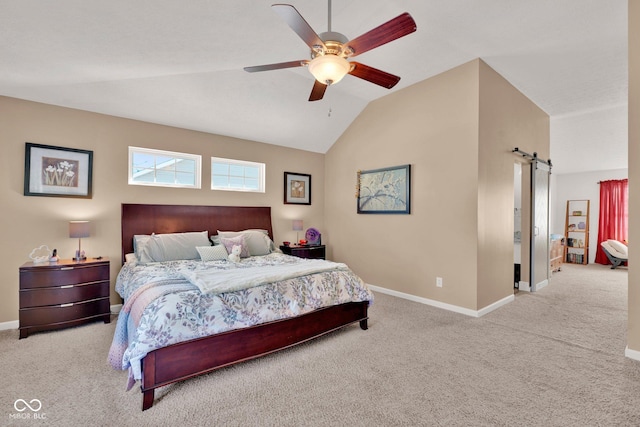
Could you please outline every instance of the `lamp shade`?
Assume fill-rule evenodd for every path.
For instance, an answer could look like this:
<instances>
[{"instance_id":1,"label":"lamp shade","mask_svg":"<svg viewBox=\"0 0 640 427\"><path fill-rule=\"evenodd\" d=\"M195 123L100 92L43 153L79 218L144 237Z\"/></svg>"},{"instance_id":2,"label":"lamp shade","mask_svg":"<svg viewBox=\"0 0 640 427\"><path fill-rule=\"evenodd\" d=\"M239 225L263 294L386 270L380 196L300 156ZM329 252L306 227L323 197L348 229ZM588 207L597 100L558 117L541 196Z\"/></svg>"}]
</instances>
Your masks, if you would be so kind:
<instances>
[{"instance_id":1,"label":"lamp shade","mask_svg":"<svg viewBox=\"0 0 640 427\"><path fill-rule=\"evenodd\" d=\"M89 221L69 221L69 238L84 238L90 236L90 225Z\"/></svg>"},{"instance_id":2,"label":"lamp shade","mask_svg":"<svg viewBox=\"0 0 640 427\"><path fill-rule=\"evenodd\" d=\"M318 56L309 62L308 67L311 74L320 82L327 85L335 84L341 80L350 70L350 65L348 61L342 57L331 54Z\"/></svg>"},{"instance_id":3,"label":"lamp shade","mask_svg":"<svg viewBox=\"0 0 640 427\"><path fill-rule=\"evenodd\" d=\"M293 220L293 221L292 229L295 231L299 231L303 230L303 220Z\"/></svg>"}]
</instances>

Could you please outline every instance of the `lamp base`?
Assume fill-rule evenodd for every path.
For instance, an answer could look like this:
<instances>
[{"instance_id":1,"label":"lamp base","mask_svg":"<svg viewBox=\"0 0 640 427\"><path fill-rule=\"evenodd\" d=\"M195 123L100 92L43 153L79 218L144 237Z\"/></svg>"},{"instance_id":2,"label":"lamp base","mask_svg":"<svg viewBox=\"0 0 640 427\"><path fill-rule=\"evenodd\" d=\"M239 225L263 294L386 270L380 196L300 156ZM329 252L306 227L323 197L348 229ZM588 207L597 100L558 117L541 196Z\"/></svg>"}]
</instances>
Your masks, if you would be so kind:
<instances>
[{"instance_id":1,"label":"lamp base","mask_svg":"<svg viewBox=\"0 0 640 427\"><path fill-rule=\"evenodd\" d=\"M76 256L72 258L74 262L75 261L85 261L86 259L85 252L82 250L80 249L76 251L75 255Z\"/></svg>"}]
</instances>

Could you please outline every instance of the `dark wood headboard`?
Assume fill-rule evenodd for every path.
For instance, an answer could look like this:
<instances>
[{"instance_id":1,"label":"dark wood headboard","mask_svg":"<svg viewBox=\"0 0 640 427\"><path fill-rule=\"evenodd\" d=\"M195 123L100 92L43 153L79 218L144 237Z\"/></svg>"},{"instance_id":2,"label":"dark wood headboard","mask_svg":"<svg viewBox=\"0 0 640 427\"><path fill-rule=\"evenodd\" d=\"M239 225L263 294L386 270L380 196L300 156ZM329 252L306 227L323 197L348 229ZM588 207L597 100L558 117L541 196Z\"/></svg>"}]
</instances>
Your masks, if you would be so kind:
<instances>
[{"instance_id":1,"label":"dark wood headboard","mask_svg":"<svg viewBox=\"0 0 640 427\"><path fill-rule=\"evenodd\" d=\"M124 263L125 254L133 252L133 236L139 234L143 235L188 232L208 231L210 235L217 234L217 230L226 231L238 231L248 229L267 229L272 240L273 236L270 207L213 206L175 205L122 204L121 227L122 235L122 259Z\"/></svg>"}]
</instances>

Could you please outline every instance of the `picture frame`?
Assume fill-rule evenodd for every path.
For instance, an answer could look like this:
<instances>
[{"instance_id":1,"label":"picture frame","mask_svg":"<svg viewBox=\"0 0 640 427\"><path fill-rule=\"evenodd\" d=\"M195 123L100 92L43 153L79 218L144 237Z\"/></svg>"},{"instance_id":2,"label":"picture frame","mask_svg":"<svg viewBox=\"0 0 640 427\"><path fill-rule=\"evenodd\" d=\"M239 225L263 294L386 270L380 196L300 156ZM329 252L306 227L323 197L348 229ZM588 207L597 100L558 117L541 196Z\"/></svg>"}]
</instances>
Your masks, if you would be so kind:
<instances>
[{"instance_id":1,"label":"picture frame","mask_svg":"<svg viewBox=\"0 0 640 427\"><path fill-rule=\"evenodd\" d=\"M287 204L311 205L311 175L307 174L290 172L284 172L284 203Z\"/></svg>"},{"instance_id":2,"label":"picture frame","mask_svg":"<svg viewBox=\"0 0 640 427\"><path fill-rule=\"evenodd\" d=\"M93 151L31 143L26 142L25 149L24 196L87 198L92 198L92 185Z\"/></svg>"},{"instance_id":3,"label":"picture frame","mask_svg":"<svg viewBox=\"0 0 640 427\"><path fill-rule=\"evenodd\" d=\"M404 165L371 170L363 171L358 171L357 178L357 214L410 214L411 164Z\"/></svg>"}]
</instances>

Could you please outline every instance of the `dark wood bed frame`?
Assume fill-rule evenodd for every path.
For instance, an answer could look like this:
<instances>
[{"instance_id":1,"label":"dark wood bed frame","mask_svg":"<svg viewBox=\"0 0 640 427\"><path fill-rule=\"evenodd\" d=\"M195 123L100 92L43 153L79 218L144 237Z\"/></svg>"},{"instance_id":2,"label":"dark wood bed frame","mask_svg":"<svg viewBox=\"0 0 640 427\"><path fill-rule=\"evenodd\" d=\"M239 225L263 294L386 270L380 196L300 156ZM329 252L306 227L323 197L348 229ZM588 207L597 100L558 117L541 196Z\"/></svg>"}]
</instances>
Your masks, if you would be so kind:
<instances>
[{"instance_id":1,"label":"dark wood bed frame","mask_svg":"<svg viewBox=\"0 0 640 427\"><path fill-rule=\"evenodd\" d=\"M315 338L358 321L363 330L367 330L368 306L367 301L342 304L321 309L293 318L276 321L174 344L148 353L142 360L142 376L141 389L143 394L142 411L151 408L154 401L154 392L156 388L203 374L227 366L262 356ZM247 229L266 229L273 240L271 207L247 207L122 204L122 258L124 262L125 254L133 252L133 236L137 234L168 233L206 230L212 235L218 231L235 231Z\"/></svg>"}]
</instances>

